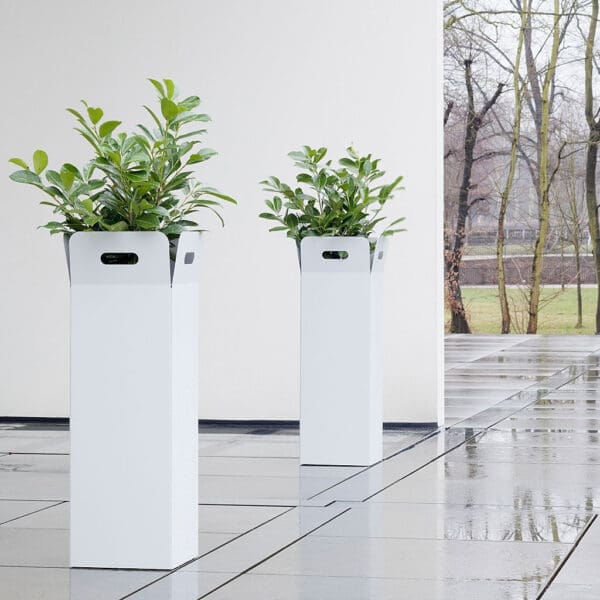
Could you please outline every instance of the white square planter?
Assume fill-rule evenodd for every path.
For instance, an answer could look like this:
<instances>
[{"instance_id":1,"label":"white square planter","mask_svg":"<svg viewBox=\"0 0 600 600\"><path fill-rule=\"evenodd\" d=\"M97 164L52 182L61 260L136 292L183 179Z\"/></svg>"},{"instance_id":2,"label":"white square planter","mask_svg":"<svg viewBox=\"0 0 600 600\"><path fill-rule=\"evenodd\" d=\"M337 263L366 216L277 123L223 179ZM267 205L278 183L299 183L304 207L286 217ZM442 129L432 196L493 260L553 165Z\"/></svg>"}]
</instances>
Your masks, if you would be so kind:
<instances>
[{"instance_id":1,"label":"white square planter","mask_svg":"<svg viewBox=\"0 0 600 600\"><path fill-rule=\"evenodd\" d=\"M307 237L302 240L300 249L301 271L301 379L300 458L302 464L329 465L370 465L382 460L382 277L387 238L379 239L372 258L367 238L358 237Z\"/></svg>"},{"instance_id":2,"label":"white square planter","mask_svg":"<svg viewBox=\"0 0 600 600\"><path fill-rule=\"evenodd\" d=\"M71 567L170 569L198 556L198 287L200 234L187 232L180 237L174 269L170 265L168 239L159 232L87 232L74 234L67 243L71 288Z\"/></svg>"}]
</instances>

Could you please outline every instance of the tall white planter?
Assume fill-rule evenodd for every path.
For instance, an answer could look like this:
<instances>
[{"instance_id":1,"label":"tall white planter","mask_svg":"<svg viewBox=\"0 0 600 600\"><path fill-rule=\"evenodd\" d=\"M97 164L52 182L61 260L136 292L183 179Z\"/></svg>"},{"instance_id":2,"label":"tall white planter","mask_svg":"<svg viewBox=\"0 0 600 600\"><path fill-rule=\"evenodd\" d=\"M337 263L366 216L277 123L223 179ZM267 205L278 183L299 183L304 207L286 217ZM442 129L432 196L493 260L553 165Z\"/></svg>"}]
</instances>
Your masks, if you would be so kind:
<instances>
[{"instance_id":1,"label":"tall white planter","mask_svg":"<svg viewBox=\"0 0 600 600\"><path fill-rule=\"evenodd\" d=\"M200 257L200 233L185 232L179 240L175 265L171 269L168 240L159 232L87 232L74 234L67 243L71 285L71 549L70 565L74 567L171 569L198 555L198 280Z\"/></svg>"},{"instance_id":2,"label":"tall white planter","mask_svg":"<svg viewBox=\"0 0 600 600\"><path fill-rule=\"evenodd\" d=\"M387 238L378 239L375 251L371 256L368 239L359 237L307 237L302 240L300 249L301 269L301 380L300 459L302 464L329 465L370 465L382 459L382 277Z\"/></svg>"}]
</instances>

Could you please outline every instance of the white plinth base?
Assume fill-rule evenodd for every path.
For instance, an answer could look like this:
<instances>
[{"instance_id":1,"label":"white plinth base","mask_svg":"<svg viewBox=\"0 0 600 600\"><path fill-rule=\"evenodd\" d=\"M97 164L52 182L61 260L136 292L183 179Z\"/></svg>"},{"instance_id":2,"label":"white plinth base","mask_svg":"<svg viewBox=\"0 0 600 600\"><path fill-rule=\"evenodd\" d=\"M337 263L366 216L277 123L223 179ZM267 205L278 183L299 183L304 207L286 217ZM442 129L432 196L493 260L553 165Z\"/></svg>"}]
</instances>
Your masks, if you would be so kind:
<instances>
[{"instance_id":1,"label":"white plinth base","mask_svg":"<svg viewBox=\"0 0 600 600\"><path fill-rule=\"evenodd\" d=\"M71 562L71 567L170 569L198 556L198 279L200 234L187 232L181 236L172 278L167 237L155 232L75 233L68 242L71 285Z\"/></svg>"}]
</instances>

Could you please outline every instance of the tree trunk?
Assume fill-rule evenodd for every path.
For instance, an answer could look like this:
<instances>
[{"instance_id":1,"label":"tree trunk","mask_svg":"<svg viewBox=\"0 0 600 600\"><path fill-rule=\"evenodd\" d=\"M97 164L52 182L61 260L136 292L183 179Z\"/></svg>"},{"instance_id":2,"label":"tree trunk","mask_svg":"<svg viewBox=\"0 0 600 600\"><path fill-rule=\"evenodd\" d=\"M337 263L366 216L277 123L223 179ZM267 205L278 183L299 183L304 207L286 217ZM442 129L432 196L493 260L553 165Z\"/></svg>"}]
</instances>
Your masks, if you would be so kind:
<instances>
[{"instance_id":1,"label":"tree trunk","mask_svg":"<svg viewBox=\"0 0 600 600\"><path fill-rule=\"evenodd\" d=\"M462 293L459 282L460 266L460 259L452 252L451 254L452 258L448 261L447 266L448 293L450 305L451 318L450 329L450 333L461 333L470 334L471 330L468 321L462 297Z\"/></svg>"},{"instance_id":2,"label":"tree trunk","mask_svg":"<svg viewBox=\"0 0 600 600\"><path fill-rule=\"evenodd\" d=\"M575 328L580 330L583 326L582 301L581 252L580 225L580 219L579 210L577 204L577 192L575 166L574 156L570 156L569 167L570 183L569 187L570 207L570 226L567 227L573 247L575 257L576 275L577 313L577 320Z\"/></svg>"},{"instance_id":3,"label":"tree trunk","mask_svg":"<svg viewBox=\"0 0 600 600\"><path fill-rule=\"evenodd\" d=\"M497 100L503 90L503 85L499 84L494 94L478 112L475 112L472 76L472 60L464 60L465 82L468 98L468 109L465 133L463 174L459 194L456 225L454 231L454 239L447 253L446 264L447 288L449 306L451 314L450 333L471 333L462 297L460 285L460 268L465 245L467 216L472 205L469 201L474 154L478 133L483 123L484 117Z\"/></svg>"},{"instance_id":4,"label":"tree trunk","mask_svg":"<svg viewBox=\"0 0 600 600\"><path fill-rule=\"evenodd\" d=\"M543 85L540 91L537 76L537 72L532 61L531 48L531 20L529 14L526 39L526 52L529 76L535 71L536 76L531 83L536 109L535 121L538 134L538 170L539 174L538 193L539 202L538 225L538 234L535 245L530 282L530 292L529 297L527 334L536 334L538 326L541 278L543 265L543 257L547 237L550 214L549 202L551 179L549 175L549 150L550 102L550 94L555 75L561 36L559 28L560 14L559 0L554 0L554 19L552 36L553 40L547 70L544 76Z\"/></svg>"},{"instance_id":5,"label":"tree trunk","mask_svg":"<svg viewBox=\"0 0 600 600\"><path fill-rule=\"evenodd\" d=\"M594 267L596 278L597 290L595 325L595 333L600 335L600 237L597 200L596 183L596 174L598 145L600 138L599 123L590 131L588 142L586 161L586 201L590 234L594 261Z\"/></svg>"},{"instance_id":6,"label":"tree trunk","mask_svg":"<svg viewBox=\"0 0 600 600\"><path fill-rule=\"evenodd\" d=\"M501 333L506 334L510 333L511 323L511 319L506 284L504 261L504 227L506 211L506 207L502 204L500 209L500 213L498 221L498 232L496 253L498 286L501 314Z\"/></svg>"},{"instance_id":7,"label":"tree trunk","mask_svg":"<svg viewBox=\"0 0 600 600\"><path fill-rule=\"evenodd\" d=\"M580 329L583 327L582 314L582 291L581 271L580 248L578 236L576 236L573 241L578 240L574 246L576 263L576 278L577 300L577 322L575 326L576 329Z\"/></svg>"},{"instance_id":8,"label":"tree trunk","mask_svg":"<svg viewBox=\"0 0 600 600\"><path fill-rule=\"evenodd\" d=\"M593 104L594 100L593 89L593 59L598 13L598 0L592 0L592 12L588 34L586 41L586 48L584 65L585 71L585 114L589 129L588 141L586 157L586 175L585 179L586 187L585 193L589 227L593 253L597 290L595 326L595 333L600 335L600 242L596 182L596 176L598 145L600 138L600 122L595 117Z\"/></svg>"},{"instance_id":9,"label":"tree trunk","mask_svg":"<svg viewBox=\"0 0 600 600\"><path fill-rule=\"evenodd\" d=\"M515 106L509 167L505 186L502 192L498 220L496 256L498 289L501 313L501 334L510 334L511 320L506 283L504 260L505 222L512 188L516 171L518 146L520 133L522 102L521 96L520 69L521 57L527 21L528 5L528 0L524 0L521 9L521 25L517 47L515 62L513 70L513 81Z\"/></svg>"}]
</instances>

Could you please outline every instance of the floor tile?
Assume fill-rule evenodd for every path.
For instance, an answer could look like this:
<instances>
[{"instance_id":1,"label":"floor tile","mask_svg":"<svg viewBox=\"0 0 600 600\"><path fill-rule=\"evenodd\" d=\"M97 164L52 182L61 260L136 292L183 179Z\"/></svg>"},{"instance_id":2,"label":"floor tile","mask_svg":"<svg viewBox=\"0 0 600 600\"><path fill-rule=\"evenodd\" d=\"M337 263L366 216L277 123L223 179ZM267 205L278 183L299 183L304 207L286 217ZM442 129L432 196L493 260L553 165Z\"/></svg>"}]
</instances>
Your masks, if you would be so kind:
<instances>
[{"instance_id":1,"label":"floor tile","mask_svg":"<svg viewBox=\"0 0 600 600\"><path fill-rule=\"evenodd\" d=\"M535 583L502 581L498 582L460 581L448 580L407 579L316 576L299 576L274 574L262 575L251 572L233 581L217 591L207 596L207 600L232 600L236 599L253 600L397 600L405 599L432 600L445 600L449 598L464 600L533 600L539 585Z\"/></svg>"},{"instance_id":2,"label":"floor tile","mask_svg":"<svg viewBox=\"0 0 600 600\"><path fill-rule=\"evenodd\" d=\"M50 529L21 529L2 526L0 530L0 566L52 567L68 568L69 564L69 534L68 530Z\"/></svg>"},{"instance_id":3,"label":"floor tile","mask_svg":"<svg viewBox=\"0 0 600 600\"><path fill-rule=\"evenodd\" d=\"M31 472L38 473L61 473L65 474L69 472L69 463L70 459L68 455L42 454L13 454L0 457L0 472L19 473Z\"/></svg>"},{"instance_id":4,"label":"floor tile","mask_svg":"<svg viewBox=\"0 0 600 600\"><path fill-rule=\"evenodd\" d=\"M389 577L423 579L435 579L522 580L542 582L550 575L558 563L568 552L570 545L553 543L533 544L514 542L494 542L381 538L363 538L359 544L355 538L308 536L255 568L255 573L319 576L374 577Z\"/></svg>"},{"instance_id":5,"label":"floor tile","mask_svg":"<svg viewBox=\"0 0 600 600\"><path fill-rule=\"evenodd\" d=\"M232 572L239 573L251 567L267 557L308 534L343 512L345 507L332 506L327 508L313 507L303 507L294 509L266 524L240 537L223 547L183 567L183 571L210 572Z\"/></svg>"},{"instance_id":6,"label":"floor tile","mask_svg":"<svg viewBox=\"0 0 600 600\"><path fill-rule=\"evenodd\" d=\"M249 530L283 513L289 509L258 506L242 506L200 505L199 510L199 523L200 533L227 534L238 534ZM69 503L54 505L46 503L37 503L51 507L11 521L8 525L13 528L69 529ZM31 506L35 503L21 503L13 509L17 512L25 511L32 512ZM0 514L5 503L0 502Z\"/></svg>"},{"instance_id":7,"label":"floor tile","mask_svg":"<svg viewBox=\"0 0 600 600\"><path fill-rule=\"evenodd\" d=\"M54 505L50 505L50 507L12 521L8 524L11 528L42 529L69 529L69 511L70 507L69 502L64 502Z\"/></svg>"},{"instance_id":8,"label":"floor tile","mask_svg":"<svg viewBox=\"0 0 600 600\"><path fill-rule=\"evenodd\" d=\"M325 466L300 466L298 458L268 457L246 457L202 456L199 461L199 476L256 477L254 476L307 478L312 477L325 477L335 479L343 479L359 471L361 467Z\"/></svg>"},{"instance_id":9,"label":"floor tile","mask_svg":"<svg viewBox=\"0 0 600 600\"><path fill-rule=\"evenodd\" d=\"M48 473L14 472L0 471L0 500L35 500L51 502L57 502L64 501L69 499L69 478L68 473Z\"/></svg>"},{"instance_id":10,"label":"floor tile","mask_svg":"<svg viewBox=\"0 0 600 600\"><path fill-rule=\"evenodd\" d=\"M5 525L0 527L0 566L56 567L69 568L69 531L64 529L24 528L12 528ZM235 538L237 534L199 532L199 556L208 553Z\"/></svg>"},{"instance_id":11,"label":"floor tile","mask_svg":"<svg viewBox=\"0 0 600 600\"><path fill-rule=\"evenodd\" d=\"M80 569L74 570L55 568L0 567L0 598L8 600L116 600L157 578L156 572L132 571L115 571Z\"/></svg>"},{"instance_id":12,"label":"floor tile","mask_svg":"<svg viewBox=\"0 0 600 600\"><path fill-rule=\"evenodd\" d=\"M491 506L468 508L447 504L442 507L430 504L388 503L367 503L351 505L351 509L314 533L314 537L401 538L504 542L508 541L573 543L592 517L594 513L584 508L546 510L542 509L511 510L506 508Z\"/></svg>"},{"instance_id":13,"label":"floor tile","mask_svg":"<svg viewBox=\"0 0 600 600\"><path fill-rule=\"evenodd\" d=\"M581 538L574 551L562 567L552 585L586 585L600 588L600 573L598 569L598 558L600 555L600 524L597 518Z\"/></svg>"},{"instance_id":14,"label":"floor tile","mask_svg":"<svg viewBox=\"0 0 600 600\"><path fill-rule=\"evenodd\" d=\"M199 534L199 556L206 554L230 542L236 538L237 534L227 533L218 533L201 531Z\"/></svg>"},{"instance_id":15,"label":"floor tile","mask_svg":"<svg viewBox=\"0 0 600 600\"><path fill-rule=\"evenodd\" d=\"M264 506L257 506L231 505L227 506L207 505L201 505L199 508L199 521L200 531L226 533L242 533L259 526L268 521L281 515L289 509L287 508L276 508Z\"/></svg>"},{"instance_id":16,"label":"floor tile","mask_svg":"<svg viewBox=\"0 0 600 600\"><path fill-rule=\"evenodd\" d=\"M598 600L600 597L600 585L572 584L563 584L553 583L543 597L543 600Z\"/></svg>"},{"instance_id":17,"label":"floor tile","mask_svg":"<svg viewBox=\"0 0 600 600\"><path fill-rule=\"evenodd\" d=\"M234 573L202 573L187 571L178 571L165 577L132 595L130 600L195 600L208 593L236 576ZM245 599L245 595L241 595L239 600ZM229 596L230 600L236 597Z\"/></svg>"},{"instance_id":18,"label":"floor tile","mask_svg":"<svg viewBox=\"0 0 600 600\"><path fill-rule=\"evenodd\" d=\"M60 431L32 431L4 430L0 436L0 452L15 453L69 453L69 441L68 432Z\"/></svg>"},{"instance_id":19,"label":"floor tile","mask_svg":"<svg viewBox=\"0 0 600 600\"><path fill-rule=\"evenodd\" d=\"M307 499L341 481L340 477L318 477L314 476L302 477L236 476L203 476L199 482L199 500L201 504L236 504L295 505L299 504L303 499Z\"/></svg>"}]
</instances>

